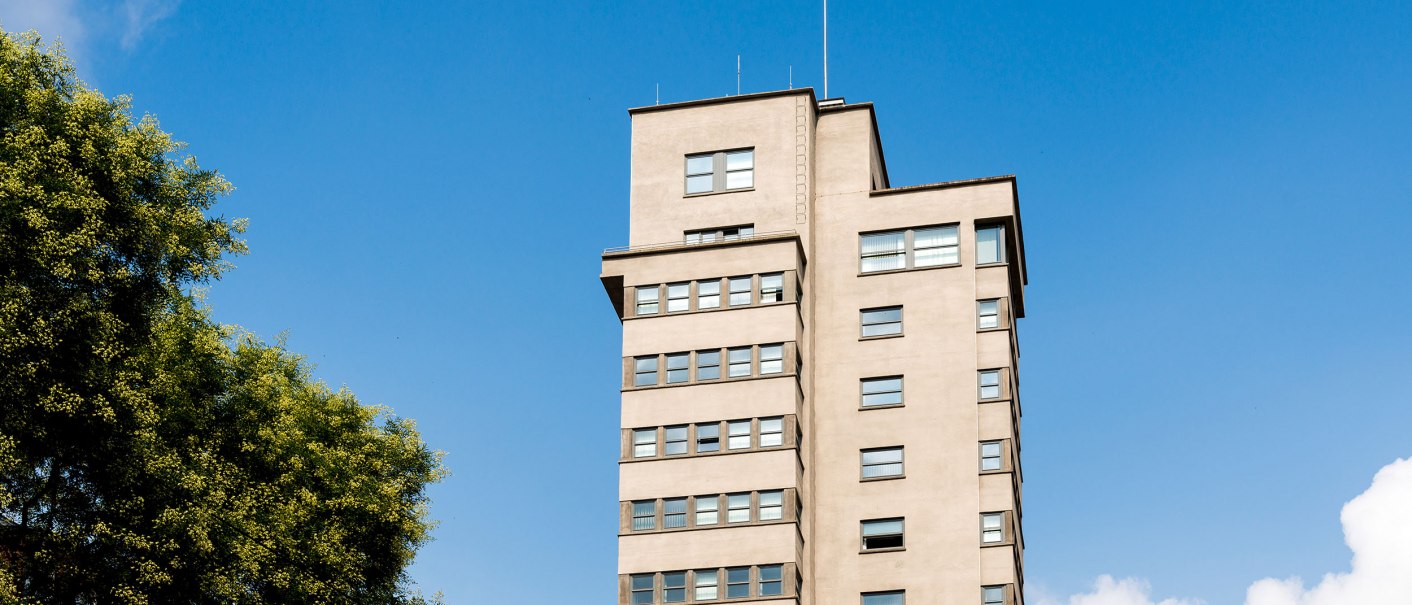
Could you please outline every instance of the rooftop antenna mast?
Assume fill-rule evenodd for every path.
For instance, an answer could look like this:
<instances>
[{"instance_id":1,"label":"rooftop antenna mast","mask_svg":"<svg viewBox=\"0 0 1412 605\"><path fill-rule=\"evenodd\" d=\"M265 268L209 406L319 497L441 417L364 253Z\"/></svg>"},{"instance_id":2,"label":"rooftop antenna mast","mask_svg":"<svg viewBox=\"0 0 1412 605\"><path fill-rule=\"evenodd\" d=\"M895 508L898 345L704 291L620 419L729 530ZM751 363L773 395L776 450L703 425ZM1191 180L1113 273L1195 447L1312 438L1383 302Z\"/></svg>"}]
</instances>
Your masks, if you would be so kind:
<instances>
[{"instance_id":1,"label":"rooftop antenna mast","mask_svg":"<svg viewBox=\"0 0 1412 605\"><path fill-rule=\"evenodd\" d=\"M828 55L827 32L827 0L823 0L823 85L824 91L823 98L829 98L828 89Z\"/></svg>"},{"instance_id":2,"label":"rooftop antenna mast","mask_svg":"<svg viewBox=\"0 0 1412 605\"><path fill-rule=\"evenodd\" d=\"M737 96L741 95L741 56L739 53L737 56Z\"/></svg>"}]
</instances>

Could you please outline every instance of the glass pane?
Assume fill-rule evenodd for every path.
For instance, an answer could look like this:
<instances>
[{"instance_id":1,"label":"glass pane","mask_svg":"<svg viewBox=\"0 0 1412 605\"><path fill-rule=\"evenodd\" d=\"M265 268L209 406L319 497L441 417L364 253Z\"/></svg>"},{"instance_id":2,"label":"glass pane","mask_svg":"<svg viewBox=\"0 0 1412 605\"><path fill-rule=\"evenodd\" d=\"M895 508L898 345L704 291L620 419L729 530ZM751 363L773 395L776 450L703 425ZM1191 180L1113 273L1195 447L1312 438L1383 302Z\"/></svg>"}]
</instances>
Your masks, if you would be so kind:
<instances>
[{"instance_id":1,"label":"glass pane","mask_svg":"<svg viewBox=\"0 0 1412 605\"><path fill-rule=\"evenodd\" d=\"M875 324L893 322L900 322L902 319L902 311L900 307L898 308L891 308L868 310L862 312L862 324Z\"/></svg>"},{"instance_id":2,"label":"glass pane","mask_svg":"<svg viewBox=\"0 0 1412 605\"><path fill-rule=\"evenodd\" d=\"M893 592L864 594L862 598L862 605L904 605L904 591L897 591Z\"/></svg>"},{"instance_id":3,"label":"glass pane","mask_svg":"<svg viewBox=\"0 0 1412 605\"><path fill-rule=\"evenodd\" d=\"M902 378L880 378L878 379L864 379L862 388L864 394L870 394L888 392L899 392L902 388Z\"/></svg>"},{"instance_id":4,"label":"glass pane","mask_svg":"<svg viewBox=\"0 0 1412 605\"><path fill-rule=\"evenodd\" d=\"M994 386L999 384L999 371L986 371L980 373L979 379L982 386Z\"/></svg>"},{"instance_id":5,"label":"glass pane","mask_svg":"<svg viewBox=\"0 0 1412 605\"><path fill-rule=\"evenodd\" d=\"M698 368L697 376L698 380L712 380L720 378L720 369L718 365L714 365L712 366L702 367Z\"/></svg>"},{"instance_id":6,"label":"glass pane","mask_svg":"<svg viewBox=\"0 0 1412 605\"><path fill-rule=\"evenodd\" d=\"M669 284L667 288L668 298L684 298L688 296L690 287L689 283L681 283L679 284Z\"/></svg>"},{"instance_id":7,"label":"glass pane","mask_svg":"<svg viewBox=\"0 0 1412 605\"><path fill-rule=\"evenodd\" d=\"M637 372L655 371L657 369L658 359L655 355L651 357L645 357L635 358L635 368Z\"/></svg>"},{"instance_id":8,"label":"glass pane","mask_svg":"<svg viewBox=\"0 0 1412 605\"><path fill-rule=\"evenodd\" d=\"M782 345L762 345L760 348L760 357L762 361L767 360L778 360L782 359Z\"/></svg>"},{"instance_id":9,"label":"glass pane","mask_svg":"<svg viewBox=\"0 0 1412 605\"><path fill-rule=\"evenodd\" d=\"M654 580L653 574L635 574L631 576L631 584L633 590L652 589L654 584L653 580Z\"/></svg>"},{"instance_id":10,"label":"glass pane","mask_svg":"<svg viewBox=\"0 0 1412 605\"><path fill-rule=\"evenodd\" d=\"M643 286L636 289L637 302L643 302L655 301L658 299L659 289L655 286Z\"/></svg>"},{"instance_id":11,"label":"glass pane","mask_svg":"<svg viewBox=\"0 0 1412 605\"><path fill-rule=\"evenodd\" d=\"M999 457L1001 454L1001 443L990 442L981 444L981 455L987 457Z\"/></svg>"},{"instance_id":12,"label":"glass pane","mask_svg":"<svg viewBox=\"0 0 1412 605\"><path fill-rule=\"evenodd\" d=\"M986 529L999 529L1002 524L1002 514L987 514L982 516L982 527Z\"/></svg>"},{"instance_id":13,"label":"glass pane","mask_svg":"<svg viewBox=\"0 0 1412 605\"><path fill-rule=\"evenodd\" d=\"M783 274L770 274L761 276L761 289L777 289L782 288L783 282Z\"/></svg>"},{"instance_id":14,"label":"glass pane","mask_svg":"<svg viewBox=\"0 0 1412 605\"><path fill-rule=\"evenodd\" d=\"M708 174L701 176L691 176L686 179L686 194L697 193L711 192L713 176Z\"/></svg>"},{"instance_id":15,"label":"glass pane","mask_svg":"<svg viewBox=\"0 0 1412 605\"><path fill-rule=\"evenodd\" d=\"M726 154L726 170L736 170L749 169L753 168L753 150L743 150L741 151L730 152Z\"/></svg>"},{"instance_id":16,"label":"glass pane","mask_svg":"<svg viewBox=\"0 0 1412 605\"><path fill-rule=\"evenodd\" d=\"M866 394L862 396L862 406L866 407L884 405L893 405L902 403L902 397L900 393L894 392L890 393Z\"/></svg>"},{"instance_id":17,"label":"glass pane","mask_svg":"<svg viewBox=\"0 0 1412 605\"><path fill-rule=\"evenodd\" d=\"M704 281L702 282L698 282L697 289L698 287L698 294L703 295L710 295L719 294L720 290L720 281Z\"/></svg>"},{"instance_id":18,"label":"glass pane","mask_svg":"<svg viewBox=\"0 0 1412 605\"><path fill-rule=\"evenodd\" d=\"M783 500L783 492L780 490L775 490L771 491L763 491L759 493L759 501L761 506L770 506L781 505Z\"/></svg>"},{"instance_id":19,"label":"glass pane","mask_svg":"<svg viewBox=\"0 0 1412 605\"><path fill-rule=\"evenodd\" d=\"M983 587L983 599L986 604L989 605L997 603L1003 603L1004 599L1004 592L1003 587L997 586Z\"/></svg>"},{"instance_id":20,"label":"glass pane","mask_svg":"<svg viewBox=\"0 0 1412 605\"><path fill-rule=\"evenodd\" d=\"M990 328L994 328L998 327L998 316L994 315L982 315L980 317L978 327L983 329Z\"/></svg>"},{"instance_id":21,"label":"glass pane","mask_svg":"<svg viewBox=\"0 0 1412 605\"><path fill-rule=\"evenodd\" d=\"M718 295L700 296L698 303L698 309L710 309L719 308L720 304L720 296Z\"/></svg>"},{"instance_id":22,"label":"glass pane","mask_svg":"<svg viewBox=\"0 0 1412 605\"><path fill-rule=\"evenodd\" d=\"M919 229L914 232L914 248L918 249L952 245L957 245L958 241L958 234L957 227L953 226L942 227L923 229Z\"/></svg>"},{"instance_id":23,"label":"glass pane","mask_svg":"<svg viewBox=\"0 0 1412 605\"><path fill-rule=\"evenodd\" d=\"M1002 542L1003 540L1002 532L998 530L988 530L983 532L982 537L982 543L989 543Z\"/></svg>"},{"instance_id":24,"label":"glass pane","mask_svg":"<svg viewBox=\"0 0 1412 605\"><path fill-rule=\"evenodd\" d=\"M649 386L657 384L657 376L655 371L652 372L640 373L635 374L634 381L634 386Z\"/></svg>"},{"instance_id":25,"label":"glass pane","mask_svg":"<svg viewBox=\"0 0 1412 605\"><path fill-rule=\"evenodd\" d=\"M905 268L905 254L901 253L891 254L892 255L863 257L860 270L863 272L868 272L899 269Z\"/></svg>"},{"instance_id":26,"label":"glass pane","mask_svg":"<svg viewBox=\"0 0 1412 605\"><path fill-rule=\"evenodd\" d=\"M753 187L753 170L745 170L747 171L729 172L726 175L726 189L737 189Z\"/></svg>"},{"instance_id":27,"label":"glass pane","mask_svg":"<svg viewBox=\"0 0 1412 605\"><path fill-rule=\"evenodd\" d=\"M863 521L862 532L864 536L871 536L903 533L903 520L878 520L876 521Z\"/></svg>"},{"instance_id":28,"label":"glass pane","mask_svg":"<svg viewBox=\"0 0 1412 605\"><path fill-rule=\"evenodd\" d=\"M879 254L894 253L905 253L905 242L904 231L861 235L861 251L864 256Z\"/></svg>"},{"instance_id":29,"label":"glass pane","mask_svg":"<svg viewBox=\"0 0 1412 605\"><path fill-rule=\"evenodd\" d=\"M899 334L902 332L902 325L899 321L898 323L891 323L864 325L862 328L862 336L866 337Z\"/></svg>"},{"instance_id":30,"label":"glass pane","mask_svg":"<svg viewBox=\"0 0 1412 605\"><path fill-rule=\"evenodd\" d=\"M750 570L748 567L740 567L736 568L727 568L727 584L749 583Z\"/></svg>"},{"instance_id":31,"label":"glass pane","mask_svg":"<svg viewBox=\"0 0 1412 605\"><path fill-rule=\"evenodd\" d=\"M667 369L684 369L688 367L689 354L685 353L678 353L676 354L670 354L666 356L666 365Z\"/></svg>"},{"instance_id":32,"label":"glass pane","mask_svg":"<svg viewBox=\"0 0 1412 605\"><path fill-rule=\"evenodd\" d=\"M1003 228L998 226L977 229L977 264L1003 262L1002 242L1003 238Z\"/></svg>"},{"instance_id":33,"label":"glass pane","mask_svg":"<svg viewBox=\"0 0 1412 605\"><path fill-rule=\"evenodd\" d=\"M762 361L760 365L760 371L761 375L768 374L782 373L782 361Z\"/></svg>"},{"instance_id":34,"label":"glass pane","mask_svg":"<svg viewBox=\"0 0 1412 605\"><path fill-rule=\"evenodd\" d=\"M903 471L903 466L900 464L883 464L867 466L863 467L863 477L867 478L900 475Z\"/></svg>"},{"instance_id":35,"label":"glass pane","mask_svg":"<svg viewBox=\"0 0 1412 605\"><path fill-rule=\"evenodd\" d=\"M664 432L666 441L686 441L688 432L686 426L675 426L673 427L667 427Z\"/></svg>"},{"instance_id":36,"label":"glass pane","mask_svg":"<svg viewBox=\"0 0 1412 605\"><path fill-rule=\"evenodd\" d=\"M733 421L728 424L728 434L732 436L749 436L751 428L751 425L750 421Z\"/></svg>"},{"instance_id":37,"label":"glass pane","mask_svg":"<svg viewBox=\"0 0 1412 605\"><path fill-rule=\"evenodd\" d=\"M633 503L633 516L635 517L650 516L655 514L655 501L642 501Z\"/></svg>"},{"instance_id":38,"label":"glass pane","mask_svg":"<svg viewBox=\"0 0 1412 605\"><path fill-rule=\"evenodd\" d=\"M765 565L759 567L759 574L761 581L776 581L782 579L782 566L778 565Z\"/></svg>"},{"instance_id":39,"label":"glass pane","mask_svg":"<svg viewBox=\"0 0 1412 605\"><path fill-rule=\"evenodd\" d=\"M745 238L753 236L754 232L753 227L749 226L745 227L738 228L739 237Z\"/></svg>"},{"instance_id":40,"label":"glass pane","mask_svg":"<svg viewBox=\"0 0 1412 605\"><path fill-rule=\"evenodd\" d=\"M762 433L760 440L760 447L775 447L783 445L782 433Z\"/></svg>"},{"instance_id":41,"label":"glass pane","mask_svg":"<svg viewBox=\"0 0 1412 605\"><path fill-rule=\"evenodd\" d=\"M713 168L713 154L704 154L695 156L688 156L686 162L686 173L689 175L695 175L711 173Z\"/></svg>"},{"instance_id":42,"label":"glass pane","mask_svg":"<svg viewBox=\"0 0 1412 605\"><path fill-rule=\"evenodd\" d=\"M998 314L998 301L994 300L989 300L979 302L979 311L981 315L994 315Z\"/></svg>"},{"instance_id":43,"label":"glass pane","mask_svg":"<svg viewBox=\"0 0 1412 605\"><path fill-rule=\"evenodd\" d=\"M1000 397L1000 392L999 387L993 386L986 386L980 388L980 398L991 399Z\"/></svg>"},{"instance_id":44,"label":"glass pane","mask_svg":"<svg viewBox=\"0 0 1412 605\"><path fill-rule=\"evenodd\" d=\"M634 444L655 443L656 439L656 433L655 429L643 429L634 431Z\"/></svg>"},{"instance_id":45,"label":"glass pane","mask_svg":"<svg viewBox=\"0 0 1412 605\"><path fill-rule=\"evenodd\" d=\"M783 427L782 422L782 418L768 418L760 420L761 433L777 432L781 432Z\"/></svg>"},{"instance_id":46,"label":"glass pane","mask_svg":"<svg viewBox=\"0 0 1412 605\"><path fill-rule=\"evenodd\" d=\"M916 251L915 255L914 266L919 267L935 266L959 263L959 252L957 247L951 246L946 247L922 249Z\"/></svg>"},{"instance_id":47,"label":"glass pane","mask_svg":"<svg viewBox=\"0 0 1412 605\"><path fill-rule=\"evenodd\" d=\"M697 512L716 511L719 509L719 500L717 496L712 495L710 496L698 496L695 501L695 508Z\"/></svg>"},{"instance_id":48,"label":"glass pane","mask_svg":"<svg viewBox=\"0 0 1412 605\"><path fill-rule=\"evenodd\" d=\"M902 461L902 449L888 449L882 450L866 451L862 453L862 459L864 464L876 464L898 462Z\"/></svg>"},{"instance_id":49,"label":"glass pane","mask_svg":"<svg viewBox=\"0 0 1412 605\"><path fill-rule=\"evenodd\" d=\"M718 438L720 434L720 428L718 424L702 424L697 426L697 433L698 439L711 438Z\"/></svg>"}]
</instances>

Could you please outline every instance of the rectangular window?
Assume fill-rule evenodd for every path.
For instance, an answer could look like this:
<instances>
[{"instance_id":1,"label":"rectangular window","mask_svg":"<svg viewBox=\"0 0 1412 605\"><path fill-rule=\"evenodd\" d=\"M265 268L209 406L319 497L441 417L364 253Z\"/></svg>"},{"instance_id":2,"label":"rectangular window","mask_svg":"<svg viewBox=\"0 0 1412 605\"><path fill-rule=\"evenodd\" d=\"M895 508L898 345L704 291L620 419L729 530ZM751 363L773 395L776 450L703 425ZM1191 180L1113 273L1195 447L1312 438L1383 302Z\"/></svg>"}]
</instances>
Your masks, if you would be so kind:
<instances>
[{"instance_id":1,"label":"rectangular window","mask_svg":"<svg viewBox=\"0 0 1412 605\"><path fill-rule=\"evenodd\" d=\"M758 568L759 573L758 590L758 596L775 596L783 594L783 565L763 565Z\"/></svg>"},{"instance_id":2,"label":"rectangular window","mask_svg":"<svg viewBox=\"0 0 1412 605\"><path fill-rule=\"evenodd\" d=\"M744 225L742 226L728 227L700 230L684 231L684 240L686 244L712 243L718 241L733 241L753 237L753 225Z\"/></svg>"},{"instance_id":3,"label":"rectangular window","mask_svg":"<svg viewBox=\"0 0 1412 605\"><path fill-rule=\"evenodd\" d=\"M902 386L902 377L882 377L878 378L869 378L861 380L861 407L869 407L889 405L898 405L903 403Z\"/></svg>"},{"instance_id":4,"label":"rectangular window","mask_svg":"<svg viewBox=\"0 0 1412 605\"><path fill-rule=\"evenodd\" d=\"M733 378L738 377L751 376L752 354L751 347L740 347L728 349L728 376Z\"/></svg>"},{"instance_id":5,"label":"rectangular window","mask_svg":"<svg viewBox=\"0 0 1412 605\"><path fill-rule=\"evenodd\" d=\"M760 303L782 302L783 298L783 273L775 273L773 274L765 274L760 276Z\"/></svg>"},{"instance_id":6,"label":"rectangular window","mask_svg":"<svg viewBox=\"0 0 1412 605\"><path fill-rule=\"evenodd\" d=\"M687 498L670 498L663 501L663 528L678 528L686 526Z\"/></svg>"},{"instance_id":7,"label":"rectangular window","mask_svg":"<svg viewBox=\"0 0 1412 605\"><path fill-rule=\"evenodd\" d=\"M630 576L631 605L651 605L654 601L654 590L655 574L634 574Z\"/></svg>"},{"instance_id":8,"label":"rectangular window","mask_svg":"<svg viewBox=\"0 0 1412 605\"><path fill-rule=\"evenodd\" d=\"M762 418L760 421L760 447L774 447L783 445L783 420L780 416L773 418Z\"/></svg>"},{"instance_id":9,"label":"rectangular window","mask_svg":"<svg viewBox=\"0 0 1412 605\"><path fill-rule=\"evenodd\" d=\"M727 568L727 591L726 598L740 598L749 597L750 571L749 567Z\"/></svg>"},{"instance_id":10,"label":"rectangular window","mask_svg":"<svg viewBox=\"0 0 1412 605\"><path fill-rule=\"evenodd\" d=\"M863 593L861 596L862 605L905 605L905 591L890 591L884 592Z\"/></svg>"},{"instance_id":11,"label":"rectangular window","mask_svg":"<svg viewBox=\"0 0 1412 605\"><path fill-rule=\"evenodd\" d=\"M1000 224L990 226L978 226L976 232L976 264L1000 263L1005 262L1004 237L1004 227Z\"/></svg>"},{"instance_id":12,"label":"rectangular window","mask_svg":"<svg viewBox=\"0 0 1412 605\"><path fill-rule=\"evenodd\" d=\"M983 605L1004 605L1005 601L1005 593L1004 586L986 586L982 588L983 594Z\"/></svg>"},{"instance_id":13,"label":"rectangular window","mask_svg":"<svg viewBox=\"0 0 1412 605\"><path fill-rule=\"evenodd\" d=\"M978 329L984 329L995 328L999 327L999 299L986 300L978 301Z\"/></svg>"},{"instance_id":14,"label":"rectangular window","mask_svg":"<svg viewBox=\"0 0 1412 605\"><path fill-rule=\"evenodd\" d=\"M655 285L649 286L640 286L636 288L636 315L646 315L657 314L659 310L659 286Z\"/></svg>"},{"instance_id":15,"label":"rectangular window","mask_svg":"<svg viewBox=\"0 0 1412 605\"><path fill-rule=\"evenodd\" d=\"M862 521L862 550L873 550L899 548L904 547L903 534L903 518L898 518L888 519L868 520Z\"/></svg>"},{"instance_id":16,"label":"rectangular window","mask_svg":"<svg viewBox=\"0 0 1412 605\"><path fill-rule=\"evenodd\" d=\"M729 302L730 306L747 306L751 304L752 300L751 284L752 278L748 276L742 277L733 277L729 278Z\"/></svg>"},{"instance_id":17,"label":"rectangular window","mask_svg":"<svg viewBox=\"0 0 1412 605\"><path fill-rule=\"evenodd\" d=\"M861 235L861 261L860 272L866 273L871 272L906 268L905 230L881 233L867 234Z\"/></svg>"},{"instance_id":18,"label":"rectangular window","mask_svg":"<svg viewBox=\"0 0 1412 605\"><path fill-rule=\"evenodd\" d=\"M781 373L782 371L783 349L782 344L760 345L760 366L759 373L763 375Z\"/></svg>"},{"instance_id":19,"label":"rectangular window","mask_svg":"<svg viewBox=\"0 0 1412 605\"><path fill-rule=\"evenodd\" d=\"M861 454L862 466L862 478L869 478L899 476L903 475L903 448L899 446L866 450L862 450Z\"/></svg>"},{"instance_id":20,"label":"rectangular window","mask_svg":"<svg viewBox=\"0 0 1412 605\"><path fill-rule=\"evenodd\" d=\"M978 373L979 391L979 399L993 399L1001 396L1000 381L1000 370L985 370Z\"/></svg>"},{"instance_id":21,"label":"rectangular window","mask_svg":"<svg viewBox=\"0 0 1412 605\"><path fill-rule=\"evenodd\" d=\"M981 540L982 544L999 543L1004 542L1003 513L985 513L981 515Z\"/></svg>"},{"instance_id":22,"label":"rectangular window","mask_svg":"<svg viewBox=\"0 0 1412 605\"><path fill-rule=\"evenodd\" d=\"M734 151L686 155L685 178L685 191L688 195L693 194L753 188L753 148Z\"/></svg>"},{"instance_id":23,"label":"rectangular window","mask_svg":"<svg viewBox=\"0 0 1412 605\"><path fill-rule=\"evenodd\" d=\"M690 283L667 284L667 313L680 312L684 312L689 310L690 296Z\"/></svg>"},{"instance_id":24,"label":"rectangular window","mask_svg":"<svg viewBox=\"0 0 1412 605\"><path fill-rule=\"evenodd\" d=\"M663 602L668 603L678 603L686 601L686 572L682 571L676 572L667 572L663 573Z\"/></svg>"},{"instance_id":25,"label":"rectangular window","mask_svg":"<svg viewBox=\"0 0 1412 605\"><path fill-rule=\"evenodd\" d=\"M702 453L715 452L720 450L720 425L716 423L709 424L697 424L697 438L696 453Z\"/></svg>"},{"instance_id":26,"label":"rectangular window","mask_svg":"<svg viewBox=\"0 0 1412 605\"><path fill-rule=\"evenodd\" d=\"M902 306L889 307L861 310L861 337L869 337L901 334L903 330L902 319Z\"/></svg>"},{"instance_id":27,"label":"rectangular window","mask_svg":"<svg viewBox=\"0 0 1412 605\"><path fill-rule=\"evenodd\" d=\"M720 362L721 354L719 350L697 351L697 381L720 379Z\"/></svg>"},{"instance_id":28,"label":"rectangular window","mask_svg":"<svg viewBox=\"0 0 1412 605\"><path fill-rule=\"evenodd\" d=\"M736 523L749 522L751 519L751 493L739 493L727 495L727 523Z\"/></svg>"},{"instance_id":29,"label":"rectangular window","mask_svg":"<svg viewBox=\"0 0 1412 605\"><path fill-rule=\"evenodd\" d=\"M694 600L699 601L714 600L718 598L718 570L713 569L709 570L695 570L695 591Z\"/></svg>"},{"instance_id":30,"label":"rectangular window","mask_svg":"<svg viewBox=\"0 0 1412 605\"><path fill-rule=\"evenodd\" d=\"M1000 470L1002 466L1001 452L1002 452L1001 442L997 441L991 442L984 442L980 444L980 470L985 471Z\"/></svg>"},{"instance_id":31,"label":"rectangular window","mask_svg":"<svg viewBox=\"0 0 1412 605\"><path fill-rule=\"evenodd\" d=\"M656 511L656 503L652 500L647 501L636 501L632 503L632 527L633 531L637 531L656 530L656 525L655 517Z\"/></svg>"},{"instance_id":32,"label":"rectangular window","mask_svg":"<svg viewBox=\"0 0 1412 605\"><path fill-rule=\"evenodd\" d=\"M697 304L697 310L715 309L720 307L720 288L721 284L719 280L697 282L697 289L698 291Z\"/></svg>"},{"instance_id":33,"label":"rectangular window","mask_svg":"<svg viewBox=\"0 0 1412 605\"><path fill-rule=\"evenodd\" d=\"M647 386L656 385L658 381L658 356L635 357L634 386Z\"/></svg>"},{"instance_id":34,"label":"rectangular window","mask_svg":"<svg viewBox=\"0 0 1412 605\"><path fill-rule=\"evenodd\" d=\"M719 521L719 496L714 494L707 496L697 496L695 499L695 523L697 526L708 525L716 525Z\"/></svg>"},{"instance_id":35,"label":"rectangular window","mask_svg":"<svg viewBox=\"0 0 1412 605\"><path fill-rule=\"evenodd\" d=\"M657 437L655 428L647 429L635 429L633 432L633 443L634 447L633 452L634 457L651 457L656 455L657 451Z\"/></svg>"},{"instance_id":36,"label":"rectangular window","mask_svg":"<svg viewBox=\"0 0 1412 605\"><path fill-rule=\"evenodd\" d=\"M728 423L728 449L734 450L739 449L748 449L751 445L751 421L747 420L740 421L732 421Z\"/></svg>"},{"instance_id":37,"label":"rectangular window","mask_svg":"<svg viewBox=\"0 0 1412 605\"><path fill-rule=\"evenodd\" d=\"M759 492L759 508L758 519L761 521L774 520L779 520L783 518L783 491L779 490L763 491Z\"/></svg>"},{"instance_id":38,"label":"rectangular window","mask_svg":"<svg viewBox=\"0 0 1412 605\"><path fill-rule=\"evenodd\" d=\"M664 427L664 446L663 450L665 455L682 455L687 453L688 435L688 427L685 425Z\"/></svg>"},{"instance_id":39,"label":"rectangular window","mask_svg":"<svg viewBox=\"0 0 1412 605\"><path fill-rule=\"evenodd\" d=\"M957 226L949 226L918 229L914 230L914 262L913 267L922 267L943 265L959 263L959 242L957 232Z\"/></svg>"},{"instance_id":40,"label":"rectangular window","mask_svg":"<svg viewBox=\"0 0 1412 605\"><path fill-rule=\"evenodd\" d=\"M666 355L666 384L684 383L688 381L690 372L689 367L689 353L675 353Z\"/></svg>"}]
</instances>

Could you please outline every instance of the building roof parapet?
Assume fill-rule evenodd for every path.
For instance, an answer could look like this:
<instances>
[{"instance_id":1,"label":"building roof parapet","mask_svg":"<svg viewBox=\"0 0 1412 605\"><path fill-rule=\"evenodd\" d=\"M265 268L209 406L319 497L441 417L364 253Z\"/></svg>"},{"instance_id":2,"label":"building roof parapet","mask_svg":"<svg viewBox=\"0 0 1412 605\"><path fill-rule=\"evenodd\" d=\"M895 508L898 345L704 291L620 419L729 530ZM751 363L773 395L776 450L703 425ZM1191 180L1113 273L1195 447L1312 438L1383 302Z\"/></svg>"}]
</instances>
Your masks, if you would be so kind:
<instances>
[{"instance_id":1,"label":"building roof parapet","mask_svg":"<svg viewBox=\"0 0 1412 605\"><path fill-rule=\"evenodd\" d=\"M692 249L700 249L779 240L794 240L799 238L797 231L789 230L783 231L767 232L716 240L690 243L682 241L614 247L605 249L602 255L606 258L613 258L646 253Z\"/></svg>"}]
</instances>

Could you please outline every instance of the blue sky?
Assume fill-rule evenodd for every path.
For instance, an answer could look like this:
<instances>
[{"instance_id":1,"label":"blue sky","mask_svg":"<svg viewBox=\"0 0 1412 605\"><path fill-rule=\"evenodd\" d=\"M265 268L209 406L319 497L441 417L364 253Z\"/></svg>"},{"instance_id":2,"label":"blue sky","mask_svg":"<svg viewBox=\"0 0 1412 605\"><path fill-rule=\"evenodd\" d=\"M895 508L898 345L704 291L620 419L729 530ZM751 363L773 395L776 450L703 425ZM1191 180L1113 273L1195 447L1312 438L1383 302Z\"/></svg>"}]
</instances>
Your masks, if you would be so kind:
<instances>
[{"instance_id":1,"label":"blue sky","mask_svg":"<svg viewBox=\"0 0 1412 605\"><path fill-rule=\"evenodd\" d=\"M1059 597L1088 591L1100 574L1146 579L1153 594L1239 604L1253 581L1348 570L1339 507L1368 487L1378 469L1412 453L1412 328L1406 227L1412 200L1412 3L1326 3L958 3L833 1L830 7L830 93L875 103L894 185L1018 174L1031 282L1021 333L1024 405L1026 570L1031 589ZM308 355L322 378L415 419L455 474L433 490L436 540L420 553L413 577L454 603L561 602L564 594L609 603L615 592L618 324L596 278L601 248L627 243L628 107L650 104L659 83L663 102L733 94L736 54L742 55L744 92L778 89L822 84L817 2L415 3L181 3L163 0L0 2L0 24L63 36L87 81L110 95L125 93L238 187L222 211L250 219L250 253L209 295L218 316Z\"/></svg>"}]
</instances>

